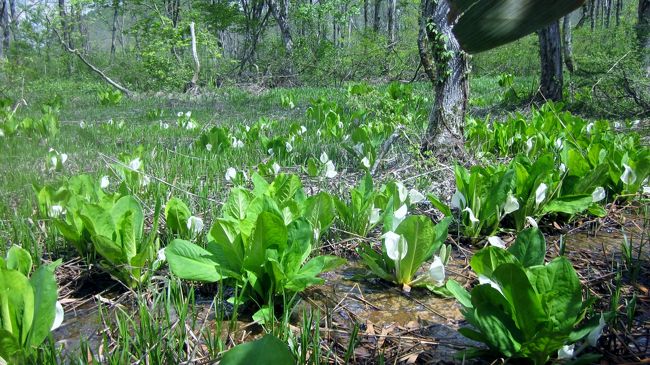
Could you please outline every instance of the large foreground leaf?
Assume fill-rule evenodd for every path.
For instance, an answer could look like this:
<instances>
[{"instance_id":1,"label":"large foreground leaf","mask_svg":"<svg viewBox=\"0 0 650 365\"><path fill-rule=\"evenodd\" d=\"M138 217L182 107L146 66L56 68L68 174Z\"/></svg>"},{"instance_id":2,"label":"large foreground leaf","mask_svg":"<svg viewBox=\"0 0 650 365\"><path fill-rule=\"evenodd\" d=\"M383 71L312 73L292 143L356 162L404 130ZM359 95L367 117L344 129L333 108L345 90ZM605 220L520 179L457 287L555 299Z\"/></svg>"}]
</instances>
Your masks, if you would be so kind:
<instances>
[{"instance_id":1,"label":"large foreground leaf","mask_svg":"<svg viewBox=\"0 0 650 365\"><path fill-rule=\"evenodd\" d=\"M585 0L449 0L452 9L450 14L451 18L459 17L453 31L463 50L469 53L475 53L489 50L518 39L531 33L547 25L581 6Z\"/></svg>"},{"instance_id":2,"label":"large foreground leaf","mask_svg":"<svg viewBox=\"0 0 650 365\"><path fill-rule=\"evenodd\" d=\"M286 344L272 335L266 335L261 339L246 343L236 346L225 353L221 361L220 365L247 365L251 364L262 365L286 365L295 364L296 362L291 352Z\"/></svg>"}]
</instances>

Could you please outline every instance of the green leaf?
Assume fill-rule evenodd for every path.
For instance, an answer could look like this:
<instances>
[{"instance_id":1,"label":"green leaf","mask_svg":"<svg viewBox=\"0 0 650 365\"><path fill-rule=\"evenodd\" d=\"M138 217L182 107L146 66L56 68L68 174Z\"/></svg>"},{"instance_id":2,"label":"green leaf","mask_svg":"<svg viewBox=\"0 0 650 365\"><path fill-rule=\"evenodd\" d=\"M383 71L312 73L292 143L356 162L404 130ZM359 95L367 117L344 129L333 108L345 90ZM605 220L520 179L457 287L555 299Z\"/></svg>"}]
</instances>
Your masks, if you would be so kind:
<instances>
[{"instance_id":1,"label":"green leaf","mask_svg":"<svg viewBox=\"0 0 650 365\"><path fill-rule=\"evenodd\" d=\"M54 271L61 263L61 259L51 264L39 267L32 275L29 280L34 292L34 321L29 336L28 343L33 347L37 347L43 342L50 332L55 316L55 306L57 299L57 283L54 275Z\"/></svg>"},{"instance_id":2,"label":"green leaf","mask_svg":"<svg viewBox=\"0 0 650 365\"><path fill-rule=\"evenodd\" d=\"M249 342L236 346L225 353L220 363L222 365L247 365L251 364L262 365L291 365L297 363L287 345L272 335L266 335L261 339Z\"/></svg>"},{"instance_id":3,"label":"green leaf","mask_svg":"<svg viewBox=\"0 0 650 365\"><path fill-rule=\"evenodd\" d=\"M452 216L452 213L450 207L441 201L436 195L432 194L427 194L427 198L431 203L434 207L444 214L447 218L448 217Z\"/></svg>"},{"instance_id":4,"label":"green leaf","mask_svg":"<svg viewBox=\"0 0 650 365\"><path fill-rule=\"evenodd\" d=\"M322 283L322 279L317 278L318 275L324 272L330 271L344 264L347 260L334 256L318 256L309 261L293 276L289 280L285 287L287 289L294 292L299 292L312 285Z\"/></svg>"},{"instance_id":5,"label":"green leaf","mask_svg":"<svg viewBox=\"0 0 650 365\"><path fill-rule=\"evenodd\" d=\"M544 259L546 252L546 245L544 237L540 230L537 228L528 228L519 233L515 242L507 251L514 255L524 267L528 267L536 265L541 265L544 263Z\"/></svg>"},{"instance_id":6,"label":"green leaf","mask_svg":"<svg viewBox=\"0 0 650 365\"><path fill-rule=\"evenodd\" d=\"M567 214L572 215L583 212L589 208L593 201L591 194L584 195L580 195L566 196L556 198L544 205L543 210L544 213L563 213Z\"/></svg>"},{"instance_id":7,"label":"green leaf","mask_svg":"<svg viewBox=\"0 0 650 365\"><path fill-rule=\"evenodd\" d=\"M302 210L303 215L312 225L312 226L320 229L321 233L329 227L336 216L336 209L332 198L327 192L322 192L318 194L310 197L305 200Z\"/></svg>"},{"instance_id":8,"label":"green leaf","mask_svg":"<svg viewBox=\"0 0 650 365\"><path fill-rule=\"evenodd\" d=\"M21 346L16 339L12 333L4 329L0 328L0 358L3 358L9 364L11 363L11 359L15 357L21 350Z\"/></svg>"},{"instance_id":9,"label":"green leaf","mask_svg":"<svg viewBox=\"0 0 650 365\"><path fill-rule=\"evenodd\" d=\"M182 279L209 282L215 282L221 280L223 277L213 254L198 246L187 241L176 239L170 245L165 248L165 255L169 264L171 272Z\"/></svg>"},{"instance_id":10,"label":"green leaf","mask_svg":"<svg viewBox=\"0 0 650 365\"><path fill-rule=\"evenodd\" d=\"M32 326L34 315L34 293L27 277L17 271L13 270L0 269L0 320L2 328L12 333L19 344L27 344L27 338Z\"/></svg>"},{"instance_id":11,"label":"green leaf","mask_svg":"<svg viewBox=\"0 0 650 365\"><path fill-rule=\"evenodd\" d=\"M434 230L434 225L429 217L418 215L420 216L409 216L402 221L395 231L395 233L403 236L406 240L408 249L404 258L400 261L399 268L397 275L397 283L402 284L408 284L422 264L431 257L432 253L438 249L442 243L440 240L436 241L436 236Z\"/></svg>"},{"instance_id":12,"label":"green leaf","mask_svg":"<svg viewBox=\"0 0 650 365\"><path fill-rule=\"evenodd\" d=\"M462 305L467 308L472 308L471 298L470 293L466 290L456 281L452 279L448 279L446 285L446 287L451 293L460 303Z\"/></svg>"},{"instance_id":13,"label":"green leaf","mask_svg":"<svg viewBox=\"0 0 650 365\"><path fill-rule=\"evenodd\" d=\"M191 212L187 206L183 201L179 199L174 197L168 201L165 207L165 216L167 227L172 233L178 234L184 237L187 236L188 230L187 226L187 222L191 215Z\"/></svg>"},{"instance_id":14,"label":"green leaf","mask_svg":"<svg viewBox=\"0 0 650 365\"><path fill-rule=\"evenodd\" d=\"M16 270L26 276L29 276L32 268L32 260L31 256L28 251L18 246L14 245L8 250L7 254L6 265L8 270Z\"/></svg>"},{"instance_id":15,"label":"green leaf","mask_svg":"<svg viewBox=\"0 0 650 365\"><path fill-rule=\"evenodd\" d=\"M368 244L364 243L360 243L357 249L357 251L366 266L378 277L387 281L393 281L395 280L394 276L389 273L385 267L383 257L373 250Z\"/></svg>"},{"instance_id":16,"label":"green leaf","mask_svg":"<svg viewBox=\"0 0 650 365\"><path fill-rule=\"evenodd\" d=\"M282 250L286 247L288 235L287 229L282 218L274 213L268 212L262 212L259 216L253 234L251 246L244 260L244 265L248 270L255 271L259 269L266 261L266 250L270 248L275 248Z\"/></svg>"},{"instance_id":17,"label":"green leaf","mask_svg":"<svg viewBox=\"0 0 650 365\"><path fill-rule=\"evenodd\" d=\"M493 272L501 265L508 263L514 263L518 262L517 258L509 252L500 248L492 246L487 247L482 249L475 253L471 259L470 264L474 272L478 275L483 275L487 277L492 277Z\"/></svg>"},{"instance_id":18,"label":"green leaf","mask_svg":"<svg viewBox=\"0 0 650 365\"><path fill-rule=\"evenodd\" d=\"M467 0L451 0L452 14L452 19L459 16L453 31L462 49L469 53L475 53L485 51L513 41L544 27L581 6L585 0L479 0L475 1Z\"/></svg>"},{"instance_id":19,"label":"green leaf","mask_svg":"<svg viewBox=\"0 0 650 365\"><path fill-rule=\"evenodd\" d=\"M251 199L250 193L241 187L238 187L231 190L230 194L226 202L223 207L223 215L227 217L231 217L237 220L241 220L245 219L246 215L246 211L250 203Z\"/></svg>"}]
</instances>

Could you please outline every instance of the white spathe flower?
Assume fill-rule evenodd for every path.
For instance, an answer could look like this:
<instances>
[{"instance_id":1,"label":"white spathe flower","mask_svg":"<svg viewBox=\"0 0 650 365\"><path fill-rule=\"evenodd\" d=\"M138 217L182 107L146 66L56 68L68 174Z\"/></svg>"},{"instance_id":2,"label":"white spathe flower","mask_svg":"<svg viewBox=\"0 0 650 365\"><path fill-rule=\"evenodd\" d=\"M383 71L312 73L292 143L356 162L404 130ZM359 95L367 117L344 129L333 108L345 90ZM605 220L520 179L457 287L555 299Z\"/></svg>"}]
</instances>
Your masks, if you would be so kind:
<instances>
[{"instance_id":1,"label":"white spathe flower","mask_svg":"<svg viewBox=\"0 0 650 365\"><path fill-rule=\"evenodd\" d=\"M232 137L232 144L233 148L243 148L244 146L244 145L243 141L236 138L237 137Z\"/></svg>"},{"instance_id":2,"label":"white spathe flower","mask_svg":"<svg viewBox=\"0 0 650 365\"><path fill-rule=\"evenodd\" d=\"M386 251L389 258L397 262L402 260L406 256L408 247L405 238L401 235L395 233L390 231L381 236L384 240Z\"/></svg>"},{"instance_id":3,"label":"white spathe flower","mask_svg":"<svg viewBox=\"0 0 650 365\"><path fill-rule=\"evenodd\" d=\"M231 181L236 178L237 174L237 172L235 168L231 167L229 167L226 172L225 177L226 181Z\"/></svg>"},{"instance_id":4,"label":"white spathe flower","mask_svg":"<svg viewBox=\"0 0 650 365\"><path fill-rule=\"evenodd\" d=\"M61 159L61 164L64 165L68 158L68 155L64 153L63 153L60 155Z\"/></svg>"},{"instance_id":5,"label":"white spathe flower","mask_svg":"<svg viewBox=\"0 0 650 365\"><path fill-rule=\"evenodd\" d=\"M487 240L491 246L500 248L505 249L505 243L500 237L496 236L491 236L487 238Z\"/></svg>"},{"instance_id":6,"label":"white spathe flower","mask_svg":"<svg viewBox=\"0 0 650 365\"><path fill-rule=\"evenodd\" d=\"M187 122L186 127L187 130L191 130L195 128L196 127L194 123L192 121L188 121L190 122Z\"/></svg>"},{"instance_id":7,"label":"white spathe flower","mask_svg":"<svg viewBox=\"0 0 650 365\"><path fill-rule=\"evenodd\" d=\"M50 159L52 165L55 169L57 166L58 158L56 156L52 156Z\"/></svg>"},{"instance_id":8,"label":"white spathe flower","mask_svg":"<svg viewBox=\"0 0 650 365\"><path fill-rule=\"evenodd\" d=\"M408 191L406 187L400 182L396 182L395 185L396 183L398 193L398 197L400 202L404 202L408 196Z\"/></svg>"},{"instance_id":9,"label":"white spathe flower","mask_svg":"<svg viewBox=\"0 0 650 365\"><path fill-rule=\"evenodd\" d=\"M290 153L293 151L293 147L289 142L285 142L285 147L287 152Z\"/></svg>"},{"instance_id":10,"label":"white spathe flower","mask_svg":"<svg viewBox=\"0 0 650 365\"><path fill-rule=\"evenodd\" d=\"M160 128L163 129L169 129L169 127L170 127L168 123L160 121Z\"/></svg>"},{"instance_id":11,"label":"white spathe flower","mask_svg":"<svg viewBox=\"0 0 650 365\"><path fill-rule=\"evenodd\" d=\"M273 156L274 154L274 150L271 148L270 147L267 151L269 155Z\"/></svg>"},{"instance_id":12,"label":"white spathe flower","mask_svg":"<svg viewBox=\"0 0 650 365\"><path fill-rule=\"evenodd\" d=\"M177 112L177 117L182 117L183 116L183 112L179 112L181 111Z\"/></svg>"},{"instance_id":13,"label":"white spathe flower","mask_svg":"<svg viewBox=\"0 0 650 365\"><path fill-rule=\"evenodd\" d=\"M483 275L478 275L479 285L488 284L493 288L503 295L503 292L500 286L496 283L487 277Z\"/></svg>"},{"instance_id":14,"label":"white spathe flower","mask_svg":"<svg viewBox=\"0 0 650 365\"><path fill-rule=\"evenodd\" d=\"M280 165L277 162L272 164L272 169L275 175L279 174L281 169Z\"/></svg>"},{"instance_id":15,"label":"white spathe flower","mask_svg":"<svg viewBox=\"0 0 650 365\"><path fill-rule=\"evenodd\" d=\"M300 128L300 132L299 132L301 135L307 132L307 128L303 125L301 125Z\"/></svg>"},{"instance_id":16,"label":"white spathe flower","mask_svg":"<svg viewBox=\"0 0 650 365\"><path fill-rule=\"evenodd\" d=\"M326 164L329 160L328 154L326 152L322 152L319 159L321 163Z\"/></svg>"},{"instance_id":17,"label":"white spathe flower","mask_svg":"<svg viewBox=\"0 0 650 365\"><path fill-rule=\"evenodd\" d=\"M320 236L320 229L318 228L314 228L313 235L314 242L317 242L319 240Z\"/></svg>"},{"instance_id":18,"label":"white spathe flower","mask_svg":"<svg viewBox=\"0 0 650 365\"><path fill-rule=\"evenodd\" d=\"M320 138L322 133L320 128L318 128L316 134L318 138Z\"/></svg>"},{"instance_id":19,"label":"white spathe flower","mask_svg":"<svg viewBox=\"0 0 650 365\"><path fill-rule=\"evenodd\" d=\"M414 189L410 189L408 193L409 200L411 204L416 204L421 202L425 200L425 196L418 191Z\"/></svg>"},{"instance_id":20,"label":"white spathe flower","mask_svg":"<svg viewBox=\"0 0 650 365\"><path fill-rule=\"evenodd\" d=\"M139 157L134 159L129 162L128 167L132 170L139 170L142 165L142 163Z\"/></svg>"},{"instance_id":21,"label":"white spathe flower","mask_svg":"<svg viewBox=\"0 0 650 365\"><path fill-rule=\"evenodd\" d=\"M103 176L100 181L100 188L105 189L110 185L110 181L108 176Z\"/></svg>"},{"instance_id":22,"label":"white spathe flower","mask_svg":"<svg viewBox=\"0 0 650 365\"><path fill-rule=\"evenodd\" d=\"M202 219L198 217L194 216L190 216L187 221L187 227L193 236L194 235L198 234L203 230L204 224Z\"/></svg>"},{"instance_id":23,"label":"white spathe flower","mask_svg":"<svg viewBox=\"0 0 650 365\"><path fill-rule=\"evenodd\" d=\"M380 215L381 210L378 208L373 207L371 210L369 218L369 223L372 225L374 225L379 222L381 214Z\"/></svg>"},{"instance_id":24,"label":"white spathe flower","mask_svg":"<svg viewBox=\"0 0 650 365\"><path fill-rule=\"evenodd\" d=\"M598 202L604 199L605 199L606 195L605 190L603 187L597 187L592 193L592 201L594 202Z\"/></svg>"},{"instance_id":25,"label":"white spathe flower","mask_svg":"<svg viewBox=\"0 0 650 365\"><path fill-rule=\"evenodd\" d=\"M431 279L436 282L438 286L443 285L446 275L445 274L445 268L443 262L439 256L434 256L434 260L430 266L428 273Z\"/></svg>"},{"instance_id":26,"label":"white spathe flower","mask_svg":"<svg viewBox=\"0 0 650 365\"><path fill-rule=\"evenodd\" d=\"M504 210L504 214L509 214L518 210L520 207L519 203L517 199L513 194L509 194L507 198L503 208Z\"/></svg>"},{"instance_id":27,"label":"white spathe flower","mask_svg":"<svg viewBox=\"0 0 650 365\"><path fill-rule=\"evenodd\" d=\"M149 185L151 181L150 177L147 175L143 175L141 182L141 187L145 187Z\"/></svg>"},{"instance_id":28,"label":"white spathe flower","mask_svg":"<svg viewBox=\"0 0 650 365\"><path fill-rule=\"evenodd\" d=\"M536 221L533 217L529 216L526 216L526 219L530 226L534 228L538 228L538 225Z\"/></svg>"},{"instance_id":29,"label":"white spathe flower","mask_svg":"<svg viewBox=\"0 0 650 365\"><path fill-rule=\"evenodd\" d=\"M620 122L616 122L615 121L614 126L616 129L620 129L621 128L621 124Z\"/></svg>"},{"instance_id":30,"label":"white spathe flower","mask_svg":"<svg viewBox=\"0 0 650 365\"><path fill-rule=\"evenodd\" d=\"M343 129L344 128L344 124L340 121L338 123L338 127L339 129Z\"/></svg>"},{"instance_id":31,"label":"white spathe flower","mask_svg":"<svg viewBox=\"0 0 650 365\"><path fill-rule=\"evenodd\" d=\"M586 127L586 131L587 135L590 135L593 129L594 125L594 123L593 122L589 123Z\"/></svg>"},{"instance_id":32,"label":"white spathe flower","mask_svg":"<svg viewBox=\"0 0 650 365\"><path fill-rule=\"evenodd\" d=\"M546 193L548 189L548 187L545 183L541 183L536 190L535 194L535 198L536 206L539 206L546 198Z\"/></svg>"},{"instance_id":33,"label":"white spathe flower","mask_svg":"<svg viewBox=\"0 0 650 365\"><path fill-rule=\"evenodd\" d=\"M166 261L166 257L165 248L161 248L157 253L157 260L162 262Z\"/></svg>"},{"instance_id":34,"label":"white spathe flower","mask_svg":"<svg viewBox=\"0 0 650 365\"><path fill-rule=\"evenodd\" d=\"M533 139L531 136L526 142L526 154L528 154L532 151L533 145Z\"/></svg>"},{"instance_id":35,"label":"white spathe flower","mask_svg":"<svg viewBox=\"0 0 650 365\"><path fill-rule=\"evenodd\" d=\"M480 220L475 217L474 213L471 208L467 207L466 208L462 210L468 212L470 221L473 223L478 223L479 221Z\"/></svg>"},{"instance_id":36,"label":"white spathe flower","mask_svg":"<svg viewBox=\"0 0 650 365\"><path fill-rule=\"evenodd\" d=\"M563 146L563 142L561 138L557 138L554 144L555 148L559 150L560 148L561 150Z\"/></svg>"},{"instance_id":37,"label":"white spathe flower","mask_svg":"<svg viewBox=\"0 0 650 365\"><path fill-rule=\"evenodd\" d=\"M466 205L466 199L462 193L458 190L456 190L452 197L451 202L451 207L453 208L460 209L461 207Z\"/></svg>"},{"instance_id":38,"label":"white spathe flower","mask_svg":"<svg viewBox=\"0 0 650 365\"><path fill-rule=\"evenodd\" d=\"M56 301L55 306L55 316L50 331L52 331L60 327L63 322L64 318L64 310L61 303L58 301Z\"/></svg>"},{"instance_id":39,"label":"white spathe flower","mask_svg":"<svg viewBox=\"0 0 650 365\"><path fill-rule=\"evenodd\" d=\"M368 158L366 157L364 157L361 161L362 165L366 168L370 168L370 162Z\"/></svg>"},{"instance_id":40,"label":"white spathe flower","mask_svg":"<svg viewBox=\"0 0 650 365\"><path fill-rule=\"evenodd\" d=\"M606 323L604 319L604 315L601 313L598 326L590 331L590 332L587 337L587 343L592 346L595 347L597 344L598 340L601 336Z\"/></svg>"},{"instance_id":41,"label":"white spathe flower","mask_svg":"<svg viewBox=\"0 0 650 365\"><path fill-rule=\"evenodd\" d=\"M406 217L408 210L407 206L404 204L393 213L393 220L392 229L396 229Z\"/></svg>"},{"instance_id":42,"label":"white spathe flower","mask_svg":"<svg viewBox=\"0 0 650 365\"><path fill-rule=\"evenodd\" d=\"M190 118L192 114L192 113L191 111L187 111L185 114L186 119L187 118Z\"/></svg>"},{"instance_id":43,"label":"white spathe flower","mask_svg":"<svg viewBox=\"0 0 650 365\"><path fill-rule=\"evenodd\" d=\"M245 130L247 133L250 132L250 126L246 125L245 128Z\"/></svg>"},{"instance_id":44,"label":"white spathe flower","mask_svg":"<svg viewBox=\"0 0 650 365\"><path fill-rule=\"evenodd\" d=\"M87 126L86 125L84 121L80 121L79 126L82 130L83 129Z\"/></svg>"},{"instance_id":45,"label":"white spathe flower","mask_svg":"<svg viewBox=\"0 0 650 365\"><path fill-rule=\"evenodd\" d=\"M560 350L559 348L558 353L557 355L559 360L565 360L570 359L573 357L574 353L574 349L575 345L571 344L572 345L564 345Z\"/></svg>"},{"instance_id":46,"label":"white spathe flower","mask_svg":"<svg viewBox=\"0 0 650 365\"><path fill-rule=\"evenodd\" d=\"M49 216L52 218L57 218L66 213L65 209L60 205L54 205L49 208Z\"/></svg>"},{"instance_id":47,"label":"white spathe flower","mask_svg":"<svg viewBox=\"0 0 650 365\"><path fill-rule=\"evenodd\" d=\"M624 171L620 178L623 183L627 185L633 184L636 180L636 174L630 166L624 163L623 162Z\"/></svg>"},{"instance_id":48,"label":"white spathe flower","mask_svg":"<svg viewBox=\"0 0 650 365\"><path fill-rule=\"evenodd\" d=\"M566 171L566 165L563 163L561 163L559 167L559 169L561 173L565 173Z\"/></svg>"},{"instance_id":49,"label":"white spathe flower","mask_svg":"<svg viewBox=\"0 0 650 365\"><path fill-rule=\"evenodd\" d=\"M213 145L209 143L205 145L206 150L208 151L212 151L213 146L211 146Z\"/></svg>"},{"instance_id":50,"label":"white spathe flower","mask_svg":"<svg viewBox=\"0 0 650 365\"><path fill-rule=\"evenodd\" d=\"M643 194L648 195L650 195L650 186L644 186L642 192L643 190Z\"/></svg>"},{"instance_id":51,"label":"white spathe flower","mask_svg":"<svg viewBox=\"0 0 650 365\"><path fill-rule=\"evenodd\" d=\"M324 165L326 165L325 176L328 178L334 178L338 174L332 161L330 160Z\"/></svg>"}]
</instances>

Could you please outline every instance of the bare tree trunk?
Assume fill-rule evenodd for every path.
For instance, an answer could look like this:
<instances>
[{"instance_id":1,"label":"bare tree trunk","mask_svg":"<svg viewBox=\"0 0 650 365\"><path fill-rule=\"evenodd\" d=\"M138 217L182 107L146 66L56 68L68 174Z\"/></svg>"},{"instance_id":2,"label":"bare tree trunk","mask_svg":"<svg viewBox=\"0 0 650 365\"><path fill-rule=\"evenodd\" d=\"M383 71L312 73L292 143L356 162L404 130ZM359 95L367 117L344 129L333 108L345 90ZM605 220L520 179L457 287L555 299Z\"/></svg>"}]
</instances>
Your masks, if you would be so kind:
<instances>
[{"instance_id":1,"label":"bare tree trunk","mask_svg":"<svg viewBox=\"0 0 650 365\"><path fill-rule=\"evenodd\" d=\"M608 28L609 28L611 16L611 14L612 0L605 0L605 23L605 27Z\"/></svg>"},{"instance_id":2,"label":"bare tree trunk","mask_svg":"<svg viewBox=\"0 0 650 365\"><path fill-rule=\"evenodd\" d=\"M363 11L364 27L364 31L367 30L368 24L368 6L369 8L368 0L363 0Z\"/></svg>"},{"instance_id":3,"label":"bare tree trunk","mask_svg":"<svg viewBox=\"0 0 650 365\"><path fill-rule=\"evenodd\" d=\"M432 56L429 47L427 36L427 21L426 14L432 14L432 10L428 9L433 4L428 0L421 0L419 19L419 28L417 44L420 57L420 62L424 69L425 73L430 81L435 87L435 77L432 62Z\"/></svg>"},{"instance_id":4,"label":"bare tree trunk","mask_svg":"<svg viewBox=\"0 0 650 365\"><path fill-rule=\"evenodd\" d=\"M373 25L373 29L375 32L379 32L380 26L380 16L381 0L374 0L374 14Z\"/></svg>"},{"instance_id":5,"label":"bare tree trunk","mask_svg":"<svg viewBox=\"0 0 650 365\"><path fill-rule=\"evenodd\" d=\"M572 38L572 31L571 20L570 15L566 15L563 20L563 52L565 64L569 72L573 73L578 68L573 59Z\"/></svg>"},{"instance_id":6,"label":"bare tree trunk","mask_svg":"<svg viewBox=\"0 0 650 365\"><path fill-rule=\"evenodd\" d=\"M424 17L426 21L432 24L427 33L428 39L431 46L431 53L436 66L435 95L435 101L429 116L429 123L422 147L423 151L432 151L439 157L448 158L464 151L464 121L469 91L467 59L452 31L452 25L448 15L450 10L449 0L439 0L430 6L424 9L429 11Z\"/></svg>"},{"instance_id":7,"label":"bare tree trunk","mask_svg":"<svg viewBox=\"0 0 650 365\"><path fill-rule=\"evenodd\" d=\"M269 0L269 6L278 25L284 45L285 51L285 68L284 70L285 76L291 78L293 74L293 42L290 30L288 17L289 15L289 0Z\"/></svg>"},{"instance_id":8,"label":"bare tree trunk","mask_svg":"<svg viewBox=\"0 0 650 365\"><path fill-rule=\"evenodd\" d=\"M590 28L592 32L595 30L596 20L596 16L597 16L595 12L597 5L597 4L596 0L590 0L590 2L591 2L589 15L590 19Z\"/></svg>"},{"instance_id":9,"label":"bare tree trunk","mask_svg":"<svg viewBox=\"0 0 650 365\"><path fill-rule=\"evenodd\" d=\"M616 9L615 13L616 21L616 25L617 27L620 26L620 17L623 5L623 4L622 0L616 0Z\"/></svg>"},{"instance_id":10,"label":"bare tree trunk","mask_svg":"<svg viewBox=\"0 0 650 365\"><path fill-rule=\"evenodd\" d=\"M79 2L74 4L74 17L76 18L77 26L82 46L85 53L90 53L90 46L88 32L87 28L83 20L83 3Z\"/></svg>"},{"instance_id":11,"label":"bare tree trunk","mask_svg":"<svg viewBox=\"0 0 650 365\"><path fill-rule=\"evenodd\" d=\"M3 34L2 35L2 43L1 47L4 51L4 55L0 51L0 57L7 57L10 45L10 36L11 32L10 29L10 25L9 8L10 6L7 0L3 0L0 9L0 25L2 25Z\"/></svg>"},{"instance_id":12,"label":"bare tree trunk","mask_svg":"<svg viewBox=\"0 0 650 365\"><path fill-rule=\"evenodd\" d=\"M540 82L540 96L546 100L558 101L562 100L562 90L563 84L562 65L561 42L559 21L555 21L548 26L538 31L539 42L540 46L541 73Z\"/></svg>"},{"instance_id":13,"label":"bare tree trunk","mask_svg":"<svg viewBox=\"0 0 650 365\"><path fill-rule=\"evenodd\" d=\"M388 36L388 47L389 51L393 49L395 41L396 23L395 19L396 13L396 0L388 0L387 18Z\"/></svg>"},{"instance_id":14,"label":"bare tree trunk","mask_svg":"<svg viewBox=\"0 0 650 365\"><path fill-rule=\"evenodd\" d=\"M642 57L643 64L645 68L646 77L650 77L650 0L639 0L638 9L638 22L636 28L640 54Z\"/></svg>"},{"instance_id":15,"label":"bare tree trunk","mask_svg":"<svg viewBox=\"0 0 650 365\"><path fill-rule=\"evenodd\" d=\"M114 9L113 15L112 32L111 41L110 60L112 64L113 62L115 57L116 47L116 43L117 25L119 14L119 0L113 0L113 11Z\"/></svg>"},{"instance_id":16,"label":"bare tree trunk","mask_svg":"<svg viewBox=\"0 0 650 365\"><path fill-rule=\"evenodd\" d=\"M189 26L191 39L191 51L194 62L194 73L192 78L190 82L186 87L186 92L194 93L198 93L198 84L200 69L200 64L197 51L197 46L195 30L195 23L191 22Z\"/></svg>"}]
</instances>

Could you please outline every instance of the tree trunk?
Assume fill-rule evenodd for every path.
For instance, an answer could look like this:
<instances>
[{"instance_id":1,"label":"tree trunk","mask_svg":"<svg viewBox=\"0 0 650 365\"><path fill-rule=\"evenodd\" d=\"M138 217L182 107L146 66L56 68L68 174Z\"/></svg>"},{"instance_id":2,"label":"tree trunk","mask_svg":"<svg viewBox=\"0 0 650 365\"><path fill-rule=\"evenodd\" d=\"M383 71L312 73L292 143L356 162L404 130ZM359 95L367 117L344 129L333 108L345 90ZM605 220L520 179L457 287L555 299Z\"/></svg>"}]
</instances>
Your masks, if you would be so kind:
<instances>
[{"instance_id":1,"label":"tree trunk","mask_svg":"<svg viewBox=\"0 0 650 365\"><path fill-rule=\"evenodd\" d=\"M430 0L421 0L419 19L419 29L417 42L420 59L420 62L428 78L434 87L435 85L435 78L432 61L432 56L430 52L427 36L427 21L426 14L431 14L432 10L427 9L431 6Z\"/></svg>"},{"instance_id":2,"label":"tree trunk","mask_svg":"<svg viewBox=\"0 0 650 365\"><path fill-rule=\"evenodd\" d=\"M595 30L596 18L595 10L597 5L596 0L590 0L589 19L590 17L590 28L592 32Z\"/></svg>"},{"instance_id":3,"label":"tree trunk","mask_svg":"<svg viewBox=\"0 0 650 365\"><path fill-rule=\"evenodd\" d=\"M540 47L541 72L540 83L540 93L542 98L546 100L558 101L562 100L562 89L563 85L562 64L561 43L559 21L556 20L548 26L538 31Z\"/></svg>"},{"instance_id":4,"label":"tree trunk","mask_svg":"<svg viewBox=\"0 0 650 365\"><path fill-rule=\"evenodd\" d=\"M284 45L285 51L285 68L284 72L286 77L291 78L293 74L293 62L292 58L293 52L293 42L290 30L288 17L289 13L289 0L269 0L269 6L278 25Z\"/></svg>"},{"instance_id":5,"label":"tree trunk","mask_svg":"<svg viewBox=\"0 0 650 365\"><path fill-rule=\"evenodd\" d=\"M10 28L9 5L7 0L3 0L0 9L0 25L2 25L3 34L2 35L2 43L1 47L4 51L4 55L0 51L0 57L7 57L10 45Z\"/></svg>"},{"instance_id":6,"label":"tree trunk","mask_svg":"<svg viewBox=\"0 0 650 365\"><path fill-rule=\"evenodd\" d=\"M645 71L646 77L650 77L650 0L639 0L638 9L638 21L636 29L639 47L639 53L642 57L643 66L645 67Z\"/></svg>"},{"instance_id":7,"label":"tree trunk","mask_svg":"<svg viewBox=\"0 0 650 365\"><path fill-rule=\"evenodd\" d=\"M373 29L375 32L379 32L380 26L380 16L381 0L374 0L374 14Z\"/></svg>"},{"instance_id":8,"label":"tree trunk","mask_svg":"<svg viewBox=\"0 0 650 365\"><path fill-rule=\"evenodd\" d=\"M616 0L616 9L615 13L616 21L616 26L619 26L620 24L620 17L622 9L623 4L622 0Z\"/></svg>"},{"instance_id":9,"label":"tree trunk","mask_svg":"<svg viewBox=\"0 0 650 365\"><path fill-rule=\"evenodd\" d=\"M119 14L119 0L113 0L113 11L114 9L113 15L112 32L111 41L110 60L112 64L113 62L115 57L116 47L116 43L117 25Z\"/></svg>"},{"instance_id":10,"label":"tree trunk","mask_svg":"<svg viewBox=\"0 0 650 365\"><path fill-rule=\"evenodd\" d=\"M387 14L388 46L389 51L393 49L396 38L396 24L395 26L396 20L395 18L396 14L396 0L388 0Z\"/></svg>"},{"instance_id":11,"label":"tree trunk","mask_svg":"<svg viewBox=\"0 0 650 365\"><path fill-rule=\"evenodd\" d=\"M427 33L432 55L436 66L435 95L435 100L429 116L429 123L423 143L422 150L434 152L440 158L446 159L452 156L456 156L464 150L464 120L469 91L467 59L452 31L451 21L448 17L450 9L449 0L439 0L426 8L425 21L432 24Z\"/></svg>"},{"instance_id":12,"label":"tree trunk","mask_svg":"<svg viewBox=\"0 0 650 365\"><path fill-rule=\"evenodd\" d=\"M363 0L363 11L364 27L364 31L367 30L368 24L368 0Z\"/></svg>"},{"instance_id":13,"label":"tree trunk","mask_svg":"<svg viewBox=\"0 0 650 365\"><path fill-rule=\"evenodd\" d=\"M566 15L563 20L563 52L565 64L569 72L573 73L578 68L573 59L572 38L572 31L571 20L570 15Z\"/></svg>"}]
</instances>

